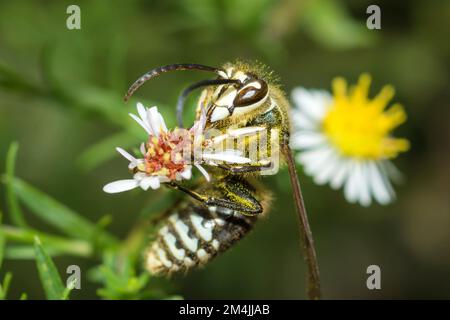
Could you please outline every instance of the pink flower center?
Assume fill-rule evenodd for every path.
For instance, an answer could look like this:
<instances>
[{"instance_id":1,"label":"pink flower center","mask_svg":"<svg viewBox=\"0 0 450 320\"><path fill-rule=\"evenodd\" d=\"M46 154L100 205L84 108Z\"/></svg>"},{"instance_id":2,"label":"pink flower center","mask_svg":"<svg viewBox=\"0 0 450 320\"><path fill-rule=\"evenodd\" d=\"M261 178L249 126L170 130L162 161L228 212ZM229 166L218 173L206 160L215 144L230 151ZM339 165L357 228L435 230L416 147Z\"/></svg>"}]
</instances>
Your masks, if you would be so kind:
<instances>
[{"instance_id":1,"label":"pink flower center","mask_svg":"<svg viewBox=\"0 0 450 320\"><path fill-rule=\"evenodd\" d=\"M171 180L176 179L176 174L185 170L187 165L186 160L183 156L183 151L186 145L191 144L192 136L187 130L181 129L175 129L174 131L160 132L158 137L150 135L147 144L146 142L145 167L145 172L150 175L155 175L166 176Z\"/></svg>"}]
</instances>

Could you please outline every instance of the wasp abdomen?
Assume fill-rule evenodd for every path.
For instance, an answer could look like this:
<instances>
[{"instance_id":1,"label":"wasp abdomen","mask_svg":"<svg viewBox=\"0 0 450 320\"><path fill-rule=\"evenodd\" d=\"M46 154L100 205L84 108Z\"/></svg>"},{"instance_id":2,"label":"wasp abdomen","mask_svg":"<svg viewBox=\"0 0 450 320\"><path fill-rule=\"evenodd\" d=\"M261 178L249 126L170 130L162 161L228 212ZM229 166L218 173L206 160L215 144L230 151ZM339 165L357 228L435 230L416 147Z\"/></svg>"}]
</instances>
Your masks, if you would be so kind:
<instances>
[{"instance_id":1,"label":"wasp abdomen","mask_svg":"<svg viewBox=\"0 0 450 320\"><path fill-rule=\"evenodd\" d=\"M146 267L153 274L168 274L187 271L191 268L205 264L219 253L227 249L249 232L257 218L253 217L245 216L238 212L227 208L209 207L203 207L197 206L192 203L189 203L183 207L178 207L165 221L163 225L159 230L157 238L152 244L146 255Z\"/></svg>"}]
</instances>

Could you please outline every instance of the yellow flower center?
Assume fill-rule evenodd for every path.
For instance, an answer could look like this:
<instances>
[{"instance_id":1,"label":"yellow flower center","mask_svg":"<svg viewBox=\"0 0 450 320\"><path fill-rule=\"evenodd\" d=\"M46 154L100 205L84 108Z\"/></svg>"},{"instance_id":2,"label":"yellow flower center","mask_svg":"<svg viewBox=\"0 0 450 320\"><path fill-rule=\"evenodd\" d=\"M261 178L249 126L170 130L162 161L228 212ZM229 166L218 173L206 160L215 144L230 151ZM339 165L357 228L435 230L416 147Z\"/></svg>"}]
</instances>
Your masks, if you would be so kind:
<instances>
[{"instance_id":1,"label":"yellow flower center","mask_svg":"<svg viewBox=\"0 0 450 320\"><path fill-rule=\"evenodd\" d=\"M405 139L394 138L390 136L390 132L406 120L406 114L401 104L395 104L387 110L385 109L394 94L393 86L385 86L376 97L370 100L368 95L371 79L367 73L360 76L357 85L347 90L347 82L341 78L333 79L333 100L322 123L324 132L334 146L344 155L367 159L378 159L395 158L399 153L409 150L409 141Z\"/></svg>"}]
</instances>

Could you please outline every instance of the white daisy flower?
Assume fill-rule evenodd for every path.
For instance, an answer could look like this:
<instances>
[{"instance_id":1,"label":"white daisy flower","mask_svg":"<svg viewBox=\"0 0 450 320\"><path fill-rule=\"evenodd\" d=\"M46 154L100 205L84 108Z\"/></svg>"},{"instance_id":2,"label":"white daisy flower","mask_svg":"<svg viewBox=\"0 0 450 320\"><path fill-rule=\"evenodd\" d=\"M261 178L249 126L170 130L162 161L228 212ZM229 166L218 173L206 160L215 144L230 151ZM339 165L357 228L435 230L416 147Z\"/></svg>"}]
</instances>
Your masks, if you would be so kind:
<instances>
[{"instance_id":1,"label":"white daisy flower","mask_svg":"<svg viewBox=\"0 0 450 320\"><path fill-rule=\"evenodd\" d=\"M169 132L162 116L158 111L157 107L145 108L140 102L137 105L138 116L130 113L130 115L149 135L147 143L142 143L139 150L144 158L137 158L121 148L116 148L119 153L129 161L128 169L134 173L133 179L125 179L112 182L104 186L103 190L108 193L118 193L140 187L144 190L153 189L158 189L162 183L173 181L187 180L192 177L191 153L183 156L183 152L186 148L190 151L194 145L194 140L198 138L203 139L203 132L206 119L203 114L190 130L178 129ZM200 152L200 159L195 159L193 163L205 177L208 182L210 180L210 176L201 164L215 165L219 161L223 161L231 163L247 163L251 160L241 156L239 151L231 150L225 150L227 151L214 153Z\"/></svg>"},{"instance_id":2,"label":"white daisy flower","mask_svg":"<svg viewBox=\"0 0 450 320\"><path fill-rule=\"evenodd\" d=\"M316 184L328 184L335 189L343 188L345 197L351 203L359 202L362 206L369 206L373 199L381 204L389 204L395 197L395 193L390 181L399 177L399 173L390 160L396 158L398 154L409 150L409 142L405 139L393 138L390 132L406 120L406 115L401 105L395 104L386 110L388 103L394 95L394 88L386 85L375 98L369 100L368 95L371 79L369 74L363 74L356 85L347 90L347 84L345 79L337 78L332 81L333 95L326 91L320 90L308 90L301 87L295 88L292 93L292 98L295 106L292 110L293 133L291 139L291 148L300 150L295 159L304 166L305 173L313 177Z\"/></svg>"}]
</instances>

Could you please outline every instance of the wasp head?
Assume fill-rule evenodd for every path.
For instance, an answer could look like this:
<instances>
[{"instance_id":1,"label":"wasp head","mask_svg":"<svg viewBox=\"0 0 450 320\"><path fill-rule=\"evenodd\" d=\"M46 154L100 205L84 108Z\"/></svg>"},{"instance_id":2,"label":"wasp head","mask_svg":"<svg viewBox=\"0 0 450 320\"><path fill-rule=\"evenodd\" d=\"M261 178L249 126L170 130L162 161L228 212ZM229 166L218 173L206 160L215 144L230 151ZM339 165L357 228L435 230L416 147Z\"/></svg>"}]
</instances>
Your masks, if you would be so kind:
<instances>
[{"instance_id":1,"label":"wasp head","mask_svg":"<svg viewBox=\"0 0 450 320\"><path fill-rule=\"evenodd\" d=\"M211 67L197 64L173 64L155 68L146 73L134 82L130 87L125 97L125 101L129 99L137 89L141 87L145 82L160 75L171 71L188 70L197 70L215 73L219 78L204 80L193 84L183 91L179 98L177 105L177 119L180 127L183 127L182 122L182 116L183 106L186 98L189 93L198 88L205 87L209 87L208 94L199 101L201 106L206 108L208 122L213 123L221 120L232 119L248 115L267 101L269 97L269 88L267 83L264 79L270 79L271 74L264 71L261 66L237 62L227 64L220 68Z\"/></svg>"},{"instance_id":2,"label":"wasp head","mask_svg":"<svg viewBox=\"0 0 450 320\"><path fill-rule=\"evenodd\" d=\"M207 118L211 123L233 117L243 116L253 111L265 103L269 96L268 86L266 82L255 74L242 69L233 65L226 65L222 70L218 70L219 79L228 80L235 80L235 82L219 85L214 91L207 105Z\"/></svg>"}]
</instances>

